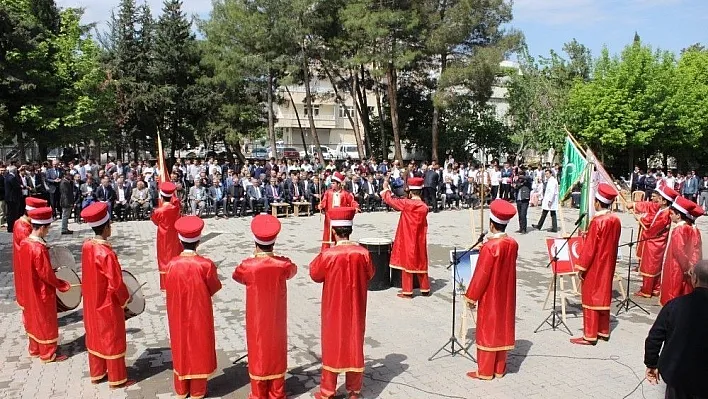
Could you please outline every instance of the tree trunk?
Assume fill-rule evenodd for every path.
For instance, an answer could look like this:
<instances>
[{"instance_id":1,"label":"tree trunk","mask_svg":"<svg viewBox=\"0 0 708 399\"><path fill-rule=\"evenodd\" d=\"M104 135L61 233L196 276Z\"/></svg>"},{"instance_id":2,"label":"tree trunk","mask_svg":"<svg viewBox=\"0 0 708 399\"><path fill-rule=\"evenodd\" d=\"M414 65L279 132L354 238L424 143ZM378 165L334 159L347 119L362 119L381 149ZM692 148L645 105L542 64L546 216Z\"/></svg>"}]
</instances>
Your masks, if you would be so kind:
<instances>
[{"instance_id":1,"label":"tree trunk","mask_svg":"<svg viewBox=\"0 0 708 399\"><path fill-rule=\"evenodd\" d=\"M17 144L19 160L22 165L26 162L26 153L24 136L23 132L18 132L17 137Z\"/></svg>"},{"instance_id":2,"label":"tree trunk","mask_svg":"<svg viewBox=\"0 0 708 399\"><path fill-rule=\"evenodd\" d=\"M635 158L635 150L633 146L631 145L629 146L628 161L628 170L632 171L634 170Z\"/></svg>"},{"instance_id":3,"label":"tree trunk","mask_svg":"<svg viewBox=\"0 0 708 399\"><path fill-rule=\"evenodd\" d=\"M361 134L361 127L359 123L360 108L358 98L357 100L358 84L358 74L354 71L350 71L350 76L352 80L352 84L350 86L350 95L351 95L354 108L353 124L355 133L357 146L360 160L364 160L366 156L364 145ZM348 108L347 111L348 114Z\"/></svg>"},{"instance_id":4,"label":"tree trunk","mask_svg":"<svg viewBox=\"0 0 708 399\"><path fill-rule=\"evenodd\" d=\"M298 124L302 142L304 149L306 158L309 156L308 151L304 130L302 126L298 111L296 106L292 95L287 85L284 85L285 89L288 95L293 106L293 107Z\"/></svg>"},{"instance_id":5,"label":"tree trunk","mask_svg":"<svg viewBox=\"0 0 708 399\"><path fill-rule=\"evenodd\" d=\"M388 145L386 137L385 120L385 115L383 111L382 103L381 98L381 94L379 81L377 78L375 81L375 91L377 111L379 116L379 120L381 135L381 159L388 159Z\"/></svg>"},{"instance_id":6,"label":"tree trunk","mask_svg":"<svg viewBox=\"0 0 708 399\"><path fill-rule=\"evenodd\" d=\"M401 144L398 121L397 87L397 75L393 64L389 62L386 73L388 82L388 91L390 110L391 122L393 134L394 146L394 158L400 162L402 162L402 153Z\"/></svg>"},{"instance_id":7,"label":"tree trunk","mask_svg":"<svg viewBox=\"0 0 708 399\"><path fill-rule=\"evenodd\" d=\"M303 69L305 81L306 101L306 105L308 113L308 119L310 127L310 131L313 139L316 150L316 157L321 165L324 161L320 149L321 147L314 120L311 92L310 83L310 79L309 62L303 45L302 49L303 61Z\"/></svg>"},{"instance_id":8,"label":"tree trunk","mask_svg":"<svg viewBox=\"0 0 708 399\"><path fill-rule=\"evenodd\" d=\"M432 141L431 145L432 151L432 161L438 161L438 153L440 122L440 109L438 106L434 106L432 124ZM445 53L440 54L441 59L441 63L440 76L445 72L447 63L447 54Z\"/></svg>"},{"instance_id":9,"label":"tree trunk","mask_svg":"<svg viewBox=\"0 0 708 399\"><path fill-rule=\"evenodd\" d=\"M269 68L268 75L267 101L268 127L268 133L273 159L278 157L275 131L274 124L273 96L274 73L273 69Z\"/></svg>"},{"instance_id":10,"label":"tree trunk","mask_svg":"<svg viewBox=\"0 0 708 399\"><path fill-rule=\"evenodd\" d=\"M361 142L361 138L359 132L359 128L358 123L355 122L347 107L339 93L336 82L333 77L329 69L325 66L323 66L324 70L328 77L335 93L335 100L338 105L344 109L345 114L351 125L354 131L354 134L360 159L364 159L363 146ZM352 99L356 107L356 97L353 97ZM340 76L339 74L340 80L345 80Z\"/></svg>"},{"instance_id":11,"label":"tree trunk","mask_svg":"<svg viewBox=\"0 0 708 399\"><path fill-rule=\"evenodd\" d=\"M232 147L235 147L235 151L234 151L241 165L244 165L246 160L245 156L241 150L240 140L236 139L236 144Z\"/></svg>"},{"instance_id":12,"label":"tree trunk","mask_svg":"<svg viewBox=\"0 0 708 399\"><path fill-rule=\"evenodd\" d=\"M361 76L361 80L362 84L357 84L358 89L357 93L361 105L360 110L361 110L360 117L364 131L365 145L367 156L372 156L373 154L372 150L370 117L365 81L366 83L365 70L362 64L360 68Z\"/></svg>"}]
</instances>

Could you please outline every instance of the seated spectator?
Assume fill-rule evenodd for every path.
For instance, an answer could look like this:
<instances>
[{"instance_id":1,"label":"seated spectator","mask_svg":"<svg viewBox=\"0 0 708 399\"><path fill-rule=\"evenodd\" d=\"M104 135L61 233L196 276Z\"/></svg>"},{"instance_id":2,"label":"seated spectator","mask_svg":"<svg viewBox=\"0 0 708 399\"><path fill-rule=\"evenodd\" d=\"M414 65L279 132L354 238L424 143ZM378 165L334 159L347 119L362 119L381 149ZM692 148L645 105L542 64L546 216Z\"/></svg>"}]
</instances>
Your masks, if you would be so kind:
<instances>
[{"instance_id":1,"label":"seated spectator","mask_svg":"<svg viewBox=\"0 0 708 399\"><path fill-rule=\"evenodd\" d=\"M369 175L366 181L363 182L362 187L360 191L362 194L363 199L362 206L363 210L374 211L381 205L380 188L372 175Z\"/></svg>"},{"instance_id":2,"label":"seated spectator","mask_svg":"<svg viewBox=\"0 0 708 399\"><path fill-rule=\"evenodd\" d=\"M247 188L247 195L249 203L254 218L257 214L256 207L258 206L262 206L265 213L269 210L269 201L264 189L261 185L260 180L254 178L251 180L251 184Z\"/></svg>"},{"instance_id":3,"label":"seated spectator","mask_svg":"<svg viewBox=\"0 0 708 399\"><path fill-rule=\"evenodd\" d=\"M265 187L265 192L267 200L268 198L268 203L272 204L275 203L281 203L285 201L282 195L282 190L280 186L277 181L276 177L271 177L269 185Z\"/></svg>"},{"instance_id":4,"label":"seated spectator","mask_svg":"<svg viewBox=\"0 0 708 399\"><path fill-rule=\"evenodd\" d=\"M136 183L136 188L132 190L130 201L130 207L132 211L133 215L135 215L136 219L141 220L147 216L150 212L152 208L152 202L151 195L149 190L146 186L144 181L140 180ZM142 214L138 213L138 209L142 211Z\"/></svg>"},{"instance_id":5,"label":"seated spectator","mask_svg":"<svg viewBox=\"0 0 708 399\"><path fill-rule=\"evenodd\" d=\"M476 185L473 174L471 177L468 173L468 176L466 180L462 185L458 193L463 201L467 206L471 208L475 208L479 206L479 198L476 192Z\"/></svg>"},{"instance_id":6,"label":"seated spectator","mask_svg":"<svg viewBox=\"0 0 708 399\"><path fill-rule=\"evenodd\" d=\"M125 213L129 206L129 202L131 198L131 188L129 184L125 182L124 178L121 174L117 179L114 185L113 189L116 195L114 210L116 217L119 221L125 221Z\"/></svg>"},{"instance_id":7,"label":"seated spectator","mask_svg":"<svg viewBox=\"0 0 708 399\"><path fill-rule=\"evenodd\" d=\"M191 209L192 215L201 216L202 213L206 205L207 195L206 191L202 185L202 179L196 179L194 183L196 184L190 189L188 197L189 201L191 205Z\"/></svg>"},{"instance_id":8,"label":"seated spectator","mask_svg":"<svg viewBox=\"0 0 708 399\"><path fill-rule=\"evenodd\" d=\"M220 180L217 176L213 180L212 185L209 189L208 194L209 198L213 204L215 217L218 218L219 209L221 209L223 217L229 218L226 210L227 198L221 185Z\"/></svg>"},{"instance_id":9,"label":"seated spectator","mask_svg":"<svg viewBox=\"0 0 708 399\"><path fill-rule=\"evenodd\" d=\"M81 208L83 209L87 207L96 201L96 196L95 192L96 188L96 185L91 175L87 173L86 182L82 184L80 188L81 194Z\"/></svg>"},{"instance_id":10,"label":"seated spectator","mask_svg":"<svg viewBox=\"0 0 708 399\"><path fill-rule=\"evenodd\" d=\"M455 208L459 209L460 198L458 194L456 185L453 182L452 176L447 176L444 182L441 186L440 193L441 191L441 197L443 201L443 207L448 206L452 209L453 201L455 204Z\"/></svg>"},{"instance_id":11,"label":"seated spectator","mask_svg":"<svg viewBox=\"0 0 708 399\"><path fill-rule=\"evenodd\" d=\"M246 192L239 176L235 174L232 178L232 184L228 187L227 192L227 205L232 211L235 217L239 208L240 210L239 216L245 216L247 205L246 196Z\"/></svg>"}]
</instances>

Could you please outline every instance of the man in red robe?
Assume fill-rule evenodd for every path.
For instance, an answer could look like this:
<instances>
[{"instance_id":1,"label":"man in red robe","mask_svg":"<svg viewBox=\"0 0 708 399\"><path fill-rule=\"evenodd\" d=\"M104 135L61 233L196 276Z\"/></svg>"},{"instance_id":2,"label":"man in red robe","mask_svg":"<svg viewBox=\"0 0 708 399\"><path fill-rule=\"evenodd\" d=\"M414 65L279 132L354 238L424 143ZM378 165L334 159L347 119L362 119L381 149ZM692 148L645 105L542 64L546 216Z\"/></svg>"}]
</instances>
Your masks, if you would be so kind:
<instances>
[{"instance_id":1,"label":"man in red robe","mask_svg":"<svg viewBox=\"0 0 708 399\"><path fill-rule=\"evenodd\" d=\"M612 299L612 286L615 272L617 253L621 231L621 222L618 216L611 212L611 207L618 193L616 189L608 184L602 182L598 187L594 204L596 213L590 222L580 258L575 267L583 283L581 288L583 313L583 337L571 338L570 343L584 345L596 345L598 338L609 341L610 331L610 307Z\"/></svg>"},{"instance_id":2,"label":"man in red robe","mask_svg":"<svg viewBox=\"0 0 708 399\"><path fill-rule=\"evenodd\" d=\"M368 251L355 242L349 241L356 209L351 207L341 207L330 210L332 233L336 240L336 245L322 252L310 263L310 275L314 282L323 283L321 318L322 372L320 391L314 394L316 399L332 398L336 393L338 373L346 373L346 387L349 399L358 399L361 391L364 366L364 355L363 350L366 320L367 294L368 283L374 274L374 268Z\"/></svg>"},{"instance_id":3,"label":"man in red robe","mask_svg":"<svg viewBox=\"0 0 708 399\"><path fill-rule=\"evenodd\" d=\"M661 286L660 304L664 306L671 300L677 297L691 293L693 289L689 272L699 259L694 259L695 253L695 237L693 222L691 216L696 204L680 195L672 205L669 212L672 221L675 225L671 232L664 262L662 275Z\"/></svg>"},{"instance_id":4,"label":"man in red robe","mask_svg":"<svg viewBox=\"0 0 708 399\"><path fill-rule=\"evenodd\" d=\"M217 366L216 357L214 323L212 297L222 286L218 277L216 266L212 261L196 253L204 223L200 217L188 216L180 219L174 224L184 251L169 262L165 279L166 302L174 372L174 385L177 395L181 397L202 398L206 395L208 376L215 371Z\"/></svg>"},{"instance_id":5,"label":"man in red robe","mask_svg":"<svg viewBox=\"0 0 708 399\"><path fill-rule=\"evenodd\" d=\"M251 380L251 392L248 399L286 399L285 374L287 370L287 281L296 275L297 267L289 258L273 255L273 247L281 228L280 221L271 215L257 215L252 221L251 228L255 243L255 256L246 259L236 268L232 276L234 280L246 286L246 320L249 376Z\"/></svg>"},{"instance_id":6,"label":"man in red robe","mask_svg":"<svg viewBox=\"0 0 708 399\"><path fill-rule=\"evenodd\" d=\"M381 197L391 208L401 212L390 259L390 268L401 269L402 291L396 296L410 300L413 296L413 276L415 275L418 279L421 295L430 296L430 285L428 276L427 225L428 205L420 198L424 182L424 178L412 177L407 180L409 192L409 199L393 198L388 181L384 181Z\"/></svg>"},{"instance_id":7,"label":"man in red robe","mask_svg":"<svg viewBox=\"0 0 708 399\"><path fill-rule=\"evenodd\" d=\"M168 263L182 251L175 227L175 223L180 217L180 207L179 202L175 203L171 201L176 188L173 182L165 182L160 184L161 205L153 211L151 218L152 222L158 227L156 244L158 265L160 276L160 289L165 291L165 275Z\"/></svg>"},{"instance_id":8,"label":"man in red robe","mask_svg":"<svg viewBox=\"0 0 708 399\"><path fill-rule=\"evenodd\" d=\"M518 243L505 233L507 226L516 213L515 207L505 200L497 199L490 204L490 234L485 243L481 246L476 268L468 287L465 296L471 307L477 307L477 319L476 338L478 371L467 372L467 376L474 379L489 380L503 377L506 372L507 352L515 347L516 280L516 264L518 253Z\"/></svg>"},{"instance_id":9,"label":"man in red robe","mask_svg":"<svg viewBox=\"0 0 708 399\"><path fill-rule=\"evenodd\" d=\"M694 236L693 242L694 246L692 249L691 264L695 265L703 259L702 242L702 236L699 228L695 224L697 219L705 215L705 211L700 205L696 205L690 213L689 219L692 221L693 232Z\"/></svg>"},{"instance_id":10,"label":"man in red robe","mask_svg":"<svg viewBox=\"0 0 708 399\"><path fill-rule=\"evenodd\" d=\"M109 386L113 388L131 385L135 382L128 380L125 362L126 344L125 314L123 310L131 298L122 278L122 271L117 257L108 240L112 233L107 203L95 202L81 212L81 217L94 231L95 237L84 242L82 249L82 287L84 324L86 332L86 345L89 361L89 374L93 383L98 383L107 376Z\"/></svg>"},{"instance_id":11,"label":"man in red robe","mask_svg":"<svg viewBox=\"0 0 708 399\"><path fill-rule=\"evenodd\" d=\"M639 239L643 246L640 260L639 273L643 278L643 284L641 290L633 295L648 298L659 295L661 270L666 249L671 222L669 215L669 207L679 193L667 186L659 186L652 195L652 202L641 202L628 204L628 209L634 209L640 213L647 214L642 217L643 221L651 216L649 223L643 222L647 227L640 235Z\"/></svg>"},{"instance_id":12,"label":"man in red robe","mask_svg":"<svg viewBox=\"0 0 708 399\"><path fill-rule=\"evenodd\" d=\"M56 361L58 362L68 359L66 355L57 355L58 329L56 290L67 292L71 287L69 283L57 278L50 262L48 247L44 239L48 233L52 220L52 207L41 207L28 212L33 229L32 233L21 243L19 252L21 261L19 265L23 299L25 328L29 338L29 352L31 357L38 357L45 363Z\"/></svg>"},{"instance_id":13,"label":"man in red robe","mask_svg":"<svg viewBox=\"0 0 708 399\"><path fill-rule=\"evenodd\" d=\"M331 246L332 242L330 219L329 210L339 207L351 207L358 208L359 204L355 200L352 194L342 188L342 184L344 177L341 173L335 172L331 178L331 188L324 193L318 208L324 213L323 242L320 250L328 249Z\"/></svg>"},{"instance_id":14,"label":"man in red robe","mask_svg":"<svg viewBox=\"0 0 708 399\"><path fill-rule=\"evenodd\" d=\"M13 226L12 234L13 236L12 243L13 241L13 271L16 301L21 310L24 308L22 296L23 292L21 281L23 280L19 266L19 255L21 242L28 237L33 231L30 219L27 215L27 212L39 208L47 206L47 201L33 197L25 197L25 215L16 220Z\"/></svg>"}]
</instances>

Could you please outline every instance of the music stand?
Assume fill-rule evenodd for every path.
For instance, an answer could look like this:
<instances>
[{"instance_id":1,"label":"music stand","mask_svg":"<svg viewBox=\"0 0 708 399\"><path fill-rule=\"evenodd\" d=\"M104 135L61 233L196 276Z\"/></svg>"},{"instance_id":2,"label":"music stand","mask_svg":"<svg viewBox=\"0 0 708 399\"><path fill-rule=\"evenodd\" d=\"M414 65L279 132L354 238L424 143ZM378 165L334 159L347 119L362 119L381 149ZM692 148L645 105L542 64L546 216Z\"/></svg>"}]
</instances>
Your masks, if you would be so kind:
<instances>
[{"instance_id":1,"label":"music stand","mask_svg":"<svg viewBox=\"0 0 708 399\"><path fill-rule=\"evenodd\" d=\"M645 240L640 240L634 241L634 229L631 230L630 240L628 243L620 245L620 248L625 246L629 247L628 265L627 274L626 291L627 295L626 298L617 304L618 310L617 308L616 317L624 310L627 314L631 309L638 308L644 312L648 315L651 313L645 309L631 298L630 285L631 281L632 261L632 249L634 245Z\"/></svg>"},{"instance_id":2,"label":"music stand","mask_svg":"<svg viewBox=\"0 0 708 399\"><path fill-rule=\"evenodd\" d=\"M460 354L476 363L476 359L470 353L467 348L463 346L455 335L456 325L456 303L458 279L457 274L457 266L460 262L460 258L472 252L477 243L473 246L461 253L459 257L456 247L453 250L453 257L448 268L453 267L453 282L452 286L453 290L452 301L452 320L451 335L447 342L434 353L428 360L432 361L440 352L444 351L453 357ZM460 349L456 349L456 344Z\"/></svg>"},{"instance_id":3,"label":"music stand","mask_svg":"<svg viewBox=\"0 0 708 399\"><path fill-rule=\"evenodd\" d=\"M575 229L574 229L569 236L563 238L564 242L560 248L556 248L553 257L546 267L547 268L553 265L553 307L550 313L537 328L534 332L535 333L539 332L546 323L550 326L550 330L555 331L559 329L561 325L564 327L568 334L572 336L572 332L559 314L557 308L557 294L558 276L557 269L558 255L568 244L571 237L576 233L580 226L580 223L576 223ZM582 220L582 216L580 220Z\"/></svg>"}]
</instances>

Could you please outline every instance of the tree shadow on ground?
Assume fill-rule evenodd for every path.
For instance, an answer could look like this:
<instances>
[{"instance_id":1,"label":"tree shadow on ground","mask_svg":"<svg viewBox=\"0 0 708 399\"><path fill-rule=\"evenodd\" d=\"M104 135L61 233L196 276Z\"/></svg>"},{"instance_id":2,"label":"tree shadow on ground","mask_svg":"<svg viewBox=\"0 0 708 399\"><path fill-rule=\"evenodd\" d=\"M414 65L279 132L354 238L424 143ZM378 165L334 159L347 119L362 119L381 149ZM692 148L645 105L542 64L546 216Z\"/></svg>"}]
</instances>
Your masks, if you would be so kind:
<instances>
[{"instance_id":1,"label":"tree shadow on ground","mask_svg":"<svg viewBox=\"0 0 708 399\"><path fill-rule=\"evenodd\" d=\"M59 354L65 354L70 358L81 353L86 352L85 335L83 334L70 342L60 344L61 351L60 349Z\"/></svg>"},{"instance_id":2,"label":"tree shadow on ground","mask_svg":"<svg viewBox=\"0 0 708 399\"><path fill-rule=\"evenodd\" d=\"M521 365L527 357L530 350L533 344L531 341L525 340L516 340L514 349L508 353L507 364L507 373L512 374L517 373L520 369Z\"/></svg>"},{"instance_id":3,"label":"tree shadow on ground","mask_svg":"<svg viewBox=\"0 0 708 399\"><path fill-rule=\"evenodd\" d=\"M392 383L395 384L392 380L410 368L408 364L403 363L408 357L404 355L395 353L387 355L384 359L375 359L366 361L364 375L365 380L362 394L365 398L378 398L388 385ZM366 381L374 382L368 384Z\"/></svg>"},{"instance_id":4,"label":"tree shadow on ground","mask_svg":"<svg viewBox=\"0 0 708 399\"><path fill-rule=\"evenodd\" d=\"M77 323L83 319L83 312L80 308L80 310L71 311L70 313L67 313L58 318L58 326L63 327L73 323Z\"/></svg>"},{"instance_id":5,"label":"tree shadow on ground","mask_svg":"<svg viewBox=\"0 0 708 399\"><path fill-rule=\"evenodd\" d=\"M159 360L165 352L170 352L170 347L161 347L159 348L150 348L145 350L135 361L131 367L129 367L128 375L137 382L141 382L161 373L166 370L172 369L172 361L161 361Z\"/></svg>"},{"instance_id":6,"label":"tree shadow on ground","mask_svg":"<svg viewBox=\"0 0 708 399\"><path fill-rule=\"evenodd\" d=\"M209 390L208 388L209 397L225 397L250 383L250 379L246 362L240 362L223 369L223 373L214 378L209 380Z\"/></svg>"}]
</instances>

